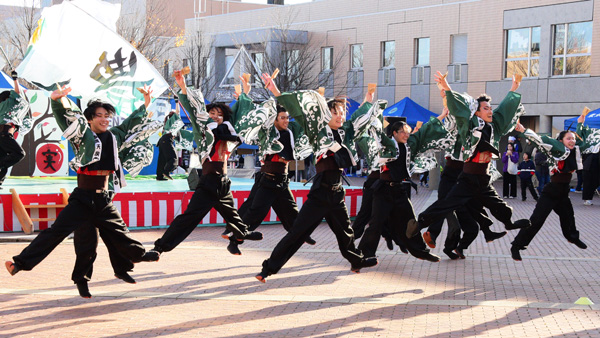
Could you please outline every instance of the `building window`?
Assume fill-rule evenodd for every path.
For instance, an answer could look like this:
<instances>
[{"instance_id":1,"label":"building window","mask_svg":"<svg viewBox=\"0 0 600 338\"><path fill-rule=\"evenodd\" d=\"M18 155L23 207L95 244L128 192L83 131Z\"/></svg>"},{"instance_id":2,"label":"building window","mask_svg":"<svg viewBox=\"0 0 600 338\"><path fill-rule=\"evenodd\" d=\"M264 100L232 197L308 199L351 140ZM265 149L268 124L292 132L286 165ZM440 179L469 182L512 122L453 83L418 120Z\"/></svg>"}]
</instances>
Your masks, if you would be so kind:
<instances>
[{"instance_id":1,"label":"building window","mask_svg":"<svg viewBox=\"0 0 600 338\"><path fill-rule=\"evenodd\" d=\"M351 69L362 69L363 67L363 44L354 44L356 45L351 45Z\"/></svg>"},{"instance_id":2,"label":"building window","mask_svg":"<svg viewBox=\"0 0 600 338\"><path fill-rule=\"evenodd\" d=\"M552 76L560 76L582 74L590 74L591 68L592 25L592 22L582 22L580 23L575 23L555 25L554 30L552 66Z\"/></svg>"},{"instance_id":3,"label":"building window","mask_svg":"<svg viewBox=\"0 0 600 338\"><path fill-rule=\"evenodd\" d=\"M395 41L385 41L383 42L382 43L382 68L392 68L394 67L395 59Z\"/></svg>"},{"instance_id":4,"label":"building window","mask_svg":"<svg viewBox=\"0 0 600 338\"><path fill-rule=\"evenodd\" d=\"M322 70L324 71L333 69L333 47L326 47L322 48Z\"/></svg>"},{"instance_id":5,"label":"building window","mask_svg":"<svg viewBox=\"0 0 600 338\"><path fill-rule=\"evenodd\" d=\"M539 77L540 34L540 27L529 27L525 28L507 30L507 39L505 65L505 78L509 78L516 74L522 75L524 77Z\"/></svg>"},{"instance_id":6,"label":"building window","mask_svg":"<svg viewBox=\"0 0 600 338\"><path fill-rule=\"evenodd\" d=\"M415 49L416 53L415 58L415 64L418 66L429 66L430 46L430 38L419 38L415 39L416 43L416 47Z\"/></svg>"},{"instance_id":7,"label":"building window","mask_svg":"<svg viewBox=\"0 0 600 338\"><path fill-rule=\"evenodd\" d=\"M225 60L226 62L226 71L229 71L226 75L226 84L233 84L236 82L235 79L235 70L233 69L234 59L235 61L235 56L231 55L227 55Z\"/></svg>"},{"instance_id":8,"label":"building window","mask_svg":"<svg viewBox=\"0 0 600 338\"><path fill-rule=\"evenodd\" d=\"M460 35L451 35L452 51L452 64L467 64L467 34L462 34Z\"/></svg>"}]
</instances>

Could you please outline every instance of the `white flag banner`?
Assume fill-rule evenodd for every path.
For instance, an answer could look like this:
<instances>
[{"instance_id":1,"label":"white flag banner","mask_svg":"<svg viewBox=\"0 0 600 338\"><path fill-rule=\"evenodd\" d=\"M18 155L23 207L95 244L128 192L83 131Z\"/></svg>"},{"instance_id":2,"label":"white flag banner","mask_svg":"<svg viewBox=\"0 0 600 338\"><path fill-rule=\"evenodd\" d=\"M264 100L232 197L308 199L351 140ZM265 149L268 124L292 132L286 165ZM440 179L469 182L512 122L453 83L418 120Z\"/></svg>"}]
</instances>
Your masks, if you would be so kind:
<instances>
[{"instance_id":1,"label":"white flag banner","mask_svg":"<svg viewBox=\"0 0 600 338\"><path fill-rule=\"evenodd\" d=\"M169 87L158 71L130 44L116 33L116 24L120 11L120 5L97 0L76 0L45 8L42 12L38 25L32 37L24 59L17 69L18 75L48 91L56 90L56 83L69 85L73 90L72 95L81 97L84 102L97 97L114 105L120 118L127 116L144 102L143 96L136 88L146 85L152 86L154 95L158 96Z\"/></svg>"}]
</instances>

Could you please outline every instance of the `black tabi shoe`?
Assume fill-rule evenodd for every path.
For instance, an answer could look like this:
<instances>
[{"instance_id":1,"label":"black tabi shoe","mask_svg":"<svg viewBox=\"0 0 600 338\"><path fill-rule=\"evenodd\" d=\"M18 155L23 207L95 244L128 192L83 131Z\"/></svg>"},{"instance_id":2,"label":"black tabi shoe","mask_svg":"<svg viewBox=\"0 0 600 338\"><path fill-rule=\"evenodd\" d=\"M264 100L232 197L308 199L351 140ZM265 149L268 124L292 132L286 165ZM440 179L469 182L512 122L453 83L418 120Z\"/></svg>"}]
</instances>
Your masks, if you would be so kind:
<instances>
[{"instance_id":1,"label":"black tabi shoe","mask_svg":"<svg viewBox=\"0 0 600 338\"><path fill-rule=\"evenodd\" d=\"M143 262L155 262L159 261L160 257L160 251L155 249L151 249L153 250L146 251L143 256L142 256L140 261Z\"/></svg>"},{"instance_id":2,"label":"black tabi shoe","mask_svg":"<svg viewBox=\"0 0 600 338\"><path fill-rule=\"evenodd\" d=\"M452 249L448 248L444 248L443 251L451 260L458 260L460 257L456 254L454 253Z\"/></svg>"},{"instance_id":3,"label":"black tabi shoe","mask_svg":"<svg viewBox=\"0 0 600 338\"><path fill-rule=\"evenodd\" d=\"M436 246L436 244L434 240L433 240L429 231L427 231L423 233L423 238L426 244L431 248L435 248Z\"/></svg>"},{"instance_id":4,"label":"black tabi shoe","mask_svg":"<svg viewBox=\"0 0 600 338\"><path fill-rule=\"evenodd\" d=\"M309 236L305 241L306 244L312 245L316 245L316 241L311 237Z\"/></svg>"},{"instance_id":5,"label":"black tabi shoe","mask_svg":"<svg viewBox=\"0 0 600 338\"><path fill-rule=\"evenodd\" d=\"M578 248L583 249L587 249L587 245L579 239L573 241L569 241L570 243L575 244Z\"/></svg>"},{"instance_id":6,"label":"black tabi shoe","mask_svg":"<svg viewBox=\"0 0 600 338\"><path fill-rule=\"evenodd\" d=\"M411 238L415 236L420 233L419 223L417 220L413 219L412 219L407 222L406 236L409 238Z\"/></svg>"},{"instance_id":7,"label":"black tabi shoe","mask_svg":"<svg viewBox=\"0 0 600 338\"><path fill-rule=\"evenodd\" d=\"M5 264L5 266L9 273L13 276L21 270L16 264L11 261L6 261Z\"/></svg>"},{"instance_id":8,"label":"black tabi shoe","mask_svg":"<svg viewBox=\"0 0 600 338\"><path fill-rule=\"evenodd\" d=\"M127 272L121 272L113 274L115 277L122 280L127 283L132 284L136 284L136 283L135 279L130 276Z\"/></svg>"},{"instance_id":9,"label":"black tabi shoe","mask_svg":"<svg viewBox=\"0 0 600 338\"><path fill-rule=\"evenodd\" d=\"M222 238L228 240L230 240L232 236L233 238L233 233L229 231L226 229L221 235Z\"/></svg>"},{"instance_id":10,"label":"black tabi shoe","mask_svg":"<svg viewBox=\"0 0 600 338\"><path fill-rule=\"evenodd\" d=\"M242 253L239 249L238 245L239 244L234 241L230 241L229 245L227 247L228 252L233 255L242 255Z\"/></svg>"},{"instance_id":11,"label":"black tabi shoe","mask_svg":"<svg viewBox=\"0 0 600 338\"><path fill-rule=\"evenodd\" d=\"M263 239L263 235L261 232L255 231L248 231L243 239L245 240L258 241Z\"/></svg>"},{"instance_id":12,"label":"black tabi shoe","mask_svg":"<svg viewBox=\"0 0 600 338\"><path fill-rule=\"evenodd\" d=\"M392 239L388 237L385 238L385 239L387 247L389 250L393 250L394 249L394 245L392 244L394 244Z\"/></svg>"},{"instance_id":13,"label":"black tabi shoe","mask_svg":"<svg viewBox=\"0 0 600 338\"><path fill-rule=\"evenodd\" d=\"M440 262L441 258L438 256L429 252L428 251L425 255L418 257L417 258L421 260L424 260L429 261L435 263Z\"/></svg>"},{"instance_id":14,"label":"black tabi shoe","mask_svg":"<svg viewBox=\"0 0 600 338\"><path fill-rule=\"evenodd\" d=\"M166 181L169 180L163 177L163 178L156 177L156 180L159 181Z\"/></svg>"},{"instance_id":15,"label":"black tabi shoe","mask_svg":"<svg viewBox=\"0 0 600 338\"><path fill-rule=\"evenodd\" d=\"M463 249L457 248L454 250L454 254L455 252L459 257L460 259L464 259L467 257L465 257Z\"/></svg>"},{"instance_id":16,"label":"black tabi shoe","mask_svg":"<svg viewBox=\"0 0 600 338\"><path fill-rule=\"evenodd\" d=\"M512 230L524 228L531 226L531 223L529 219L522 219L515 221L515 222L505 226L507 230Z\"/></svg>"},{"instance_id":17,"label":"black tabi shoe","mask_svg":"<svg viewBox=\"0 0 600 338\"><path fill-rule=\"evenodd\" d=\"M493 241L503 237L508 233L505 231L499 232L495 232L491 231L490 232L485 234L484 236L487 243L493 242Z\"/></svg>"},{"instance_id":18,"label":"black tabi shoe","mask_svg":"<svg viewBox=\"0 0 600 338\"><path fill-rule=\"evenodd\" d=\"M406 247L401 243L397 243L400 249L400 251L404 253L404 254L408 254L409 253Z\"/></svg>"},{"instance_id":19,"label":"black tabi shoe","mask_svg":"<svg viewBox=\"0 0 600 338\"><path fill-rule=\"evenodd\" d=\"M351 271L358 274L362 268L366 268L375 266L379 263L376 257L369 257L367 258L363 258L359 264L357 265L359 266L353 266L351 267Z\"/></svg>"},{"instance_id":20,"label":"black tabi shoe","mask_svg":"<svg viewBox=\"0 0 600 338\"><path fill-rule=\"evenodd\" d=\"M262 283L266 283L266 279L269 275L266 273L261 271L261 273L257 274L255 277L256 279Z\"/></svg>"},{"instance_id":21,"label":"black tabi shoe","mask_svg":"<svg viewBox=\"0 0 600 338\"><path fill-rule=\"evenodd\" d=\"M516 261L522 261L522 258L520 254L520 248L514 245L512 245L510 250L511 252L511 257Z\"/></svg>"},{"instance_id":22,"label":"black tabi shoe","mask_svg":"<svg viewBox=\"0 0 600 338\"><path fill-rule=\"evenodd\" d=\"M173 180L173 178L168 174L164 174L164 178L167 180Z\"/></svg>"},{"instance_id":23,"label":"black tabi shoe","mask_svg":"<svg viewBox=\"0 0 600 338\"><path fill-rule=\"evenodd\" d=\"M88 298L86 299L92 298L92 296L89 290L87 281L84 281L76 283L79 294L82 298Z\"/></svg>"}]
</instances>

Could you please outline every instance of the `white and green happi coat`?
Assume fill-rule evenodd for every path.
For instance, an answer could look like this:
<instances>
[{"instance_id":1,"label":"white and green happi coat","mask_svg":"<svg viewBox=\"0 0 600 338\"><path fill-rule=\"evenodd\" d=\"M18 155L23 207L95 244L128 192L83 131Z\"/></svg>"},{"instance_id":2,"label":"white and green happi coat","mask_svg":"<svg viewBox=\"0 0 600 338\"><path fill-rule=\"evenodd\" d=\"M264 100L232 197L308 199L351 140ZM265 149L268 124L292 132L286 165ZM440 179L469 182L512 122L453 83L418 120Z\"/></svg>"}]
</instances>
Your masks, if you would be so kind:
<instances>
[{"instance_id":1,"label":"white and green happi coat","mask_svg":"<svg viewBox=\"0 0 600 338\"><path fill-rule=\"evenodd\" d=\"M367 129L360 137L356 143L365 156L366 161L369 168L370 172L380 171L380 151L384 146L382 146L382 142L392 141L390 139L385 137L385 133L383 127L383 112L386 108L388 103L386 100L378 100L373 106L374 111ZM390 142L387 146L393 146Z\"/></svg>"},{"instance_id":2,"label":"white and green happi coat","mask_svg":"<svg viewBox=\"0 0 600 338\"><path fill-rule=\"evenodd\" d=\"M188 89L188 95L179 94L180 101L183 106L190 115L190 121L192 124L193 137L196 142L201 164L206 160L210 160L210 155L214 142L214 136L211 130L217 127L217 123L210 118L205 106L203 94L198 90L192 90ZM263 105L256 107L252 101L246 94L242 94L236 103L232 108L232 115L229 121L222 122L228 127L231 134L239 137L242 142L247 138L252 138L254 134L259 132L268 117L268 113L269 109L264 106L274 105L274 101L267 101ZM227 141L227 147L228 153L232 151L241 143L236 141Z\"/></svg>"},{"instance_id":3,"label":"white and green happi coat","mask_svg":"<svg viewBox=\"0 0 600 338\"><path fill-rule=\"evenodd\" d=\"M183 149L191 151L193 150L193 136L192 132L184 129L185 125L182 120L178 112L169 117L166 121L163 128L163 134L170 133L174 138L175 147L178 151Z\"/></svg>"},{"instance_id":4,"label":"white and green happi coat","mask_svg":"<svg viewBox=\"0 0 600 338\"><path fill-rule=\"evenodd\" d=\"M580 137L576 137L576 145L573 150L569 149L559 140L546 136L541 136L527 128L523 134L526 138L536 145L538 149L544 153L547 157L551 174L556 171L558 162L567 159L572 151L576 151L576 161L578 170L583 169L582 158L581 154L588 154L598 152L600 149L600 129L595 129L585 126L580 122L577 127L576 134Z\"/></svg>"},{"instance_id":5,"label":"white and green happi coat","mask_svg":"<svg viewBox=\"0 0 600 338\"><path fill-rule=\"evenodd\" d=\"M243 137L245 143L259 146L259 158L263 163L266 156L276 154L283 150L283 144L279 142L280 134L274 124L277 114L276 101L272 98L259 105L255 105L246 94L241 94L232 109L238 117L236 128ZM291 144L293 148L293 155L295 160L303 160L312 153L312 149L306 136L301 126L296 122L290 121L288 130L292 136L291 140Z\"/></svg>"},{"instance_id":6,"label":"white and green happi coat","mask_svg":"<svg viewBox=\"0 0 600 338\"><path fill-rule=\"evenodd\" d=\"M11 123L19 127L19 132L23 135L27 134L31 130L33 121L29 104L26 98L21 96L15 90L10 90L9 97L4 101L0 103L0 125L10 124Z\"/></svg>"},{"instance_id":7,"label":"white and green happi coat","mask_svg":"<svg viewBox=\"0 0 600 338\"><path fill-rule=\"evenodd\" d=\"M109 129L109 131L113 137L114 154L118 154L115 158L115 166L118 170L117 175L112 175L110 182L117 193L121 187L126 186L123 169L127 170L134 178L143 168L152 162L154 148L147 139L164 125L160 122L149 119L144 105L142 105L120 124ZM60 102L52 100L51 105L54 116L66 139L70 142L75 153L75 157L69 164L74 171L99 161L102 151L102 144L96 134L91 130L87 121L79 108L70 100L71 108L66 110Z\"/></svg>"},{"instance_id":8,"label":"white and green happi coat","mask_svg":"<svg viewBox=\"0 0 600 338\"><path fill-rule=\"evenodd\" d=\"M380 158L381 165L396 160L399 155L399 147L402 146L406 147L406 164L409 174L420 173L428 171L436 167L437 163L433 152L438 151L445 150L452 146L454 141L451 134L439 119L431 117L429 121L421 126L419 130L409 136L406 144L398 144L395 139L384 136L384 138L388 140L382 141L382 146Z\"/></svg>"},{"instance_id":9,"label":"white and green happi coat","mask_svg":"<svg viewBox=\"0 0 600 338\"><path fill-rule=\"evenodd\" d=\"M456 118L456 126L458 131L457 140L461 144L462 158L466 160L470 158L474 153L481 136L481 131L485 124L485 121L475 115L478 105L477 101L473 98L466 94L462 94L452 91L446 91L447 104L450 114ZM491 123L492 135L490 142L497 149L501 137L511 132L514 128L517 121L525 112L524 107L520 104L521 98L521 94L514 92L509 92L500 104L493 111L493 119ZM452 156L458 156L455 152Z\"/></svg>"},{"instance_id":10,"label":"white and green happi coat","mask_svg":"<svg viewBox=\"0 0 600 338\"><path fill-rule=\"evenodd\" d=\"M358 160L355 143L366 131L372 121L376 108L370 103L365 103L353 113L350 119L346 121L341 128L337 130L339 134L343 144L340 144L334 139L333 132L328 124L332 117L331 112L328 107L324 97L312 90L307 90L288 93L284 93L277 98L278 102L285 107L288 112L302 128L305 132L312 147L315 155L315 159L328 157L327 152L348 151L353 165L355 165Z\"/></svg>"}]
</instances>

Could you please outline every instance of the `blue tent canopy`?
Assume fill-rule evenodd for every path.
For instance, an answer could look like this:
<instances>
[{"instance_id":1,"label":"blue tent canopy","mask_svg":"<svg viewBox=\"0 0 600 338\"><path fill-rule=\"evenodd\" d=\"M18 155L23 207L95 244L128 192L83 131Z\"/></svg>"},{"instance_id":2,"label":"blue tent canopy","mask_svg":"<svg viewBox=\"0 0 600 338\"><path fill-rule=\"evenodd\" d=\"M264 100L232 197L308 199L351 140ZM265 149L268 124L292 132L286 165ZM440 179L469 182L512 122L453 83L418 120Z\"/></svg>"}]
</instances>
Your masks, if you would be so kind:
<instances>
[{"instance_id":1,"label":"blue tent canopy","mask_svg":"<svg viewBox=\"0 0 600 338\"><path fill-rule=\"evenodd\" d=\"M349 99L349 97L346 101L346 105L347 113L346 118L347 120L350 119L351 115L360 107L360 103L352 99Z\"/></svg>"},{"instance_id":2,"label":"blue tent canopy","mask_svg":"<svg viewBox=\"0 0 600 338\"><path fill-rule=\"evenodd\" d=\"M407 122L411 127L415 127L418 121L425 122L429 121L430 117L437 117L437 115L416 103L408 97L405 98L391 106L387 107L383 112L383 116L404 117L406 118Z\"/></svg>"},{"instance_id":3,"label":"blue tent canopy","mask_svg":"<svg viewBox=\"0 0 600 338\"><path fill-rule=\"evenodd\" d=\"M600 129L600 108L599 108L588 113L585 120L584 125L589 126L587 127L593 128ZM577 121L578 117L573 117L575 118L567 119L564 122L564 129L567 130L570 126L570 130L575 130L577 127Z\"/></svg>"}]
</instances>

